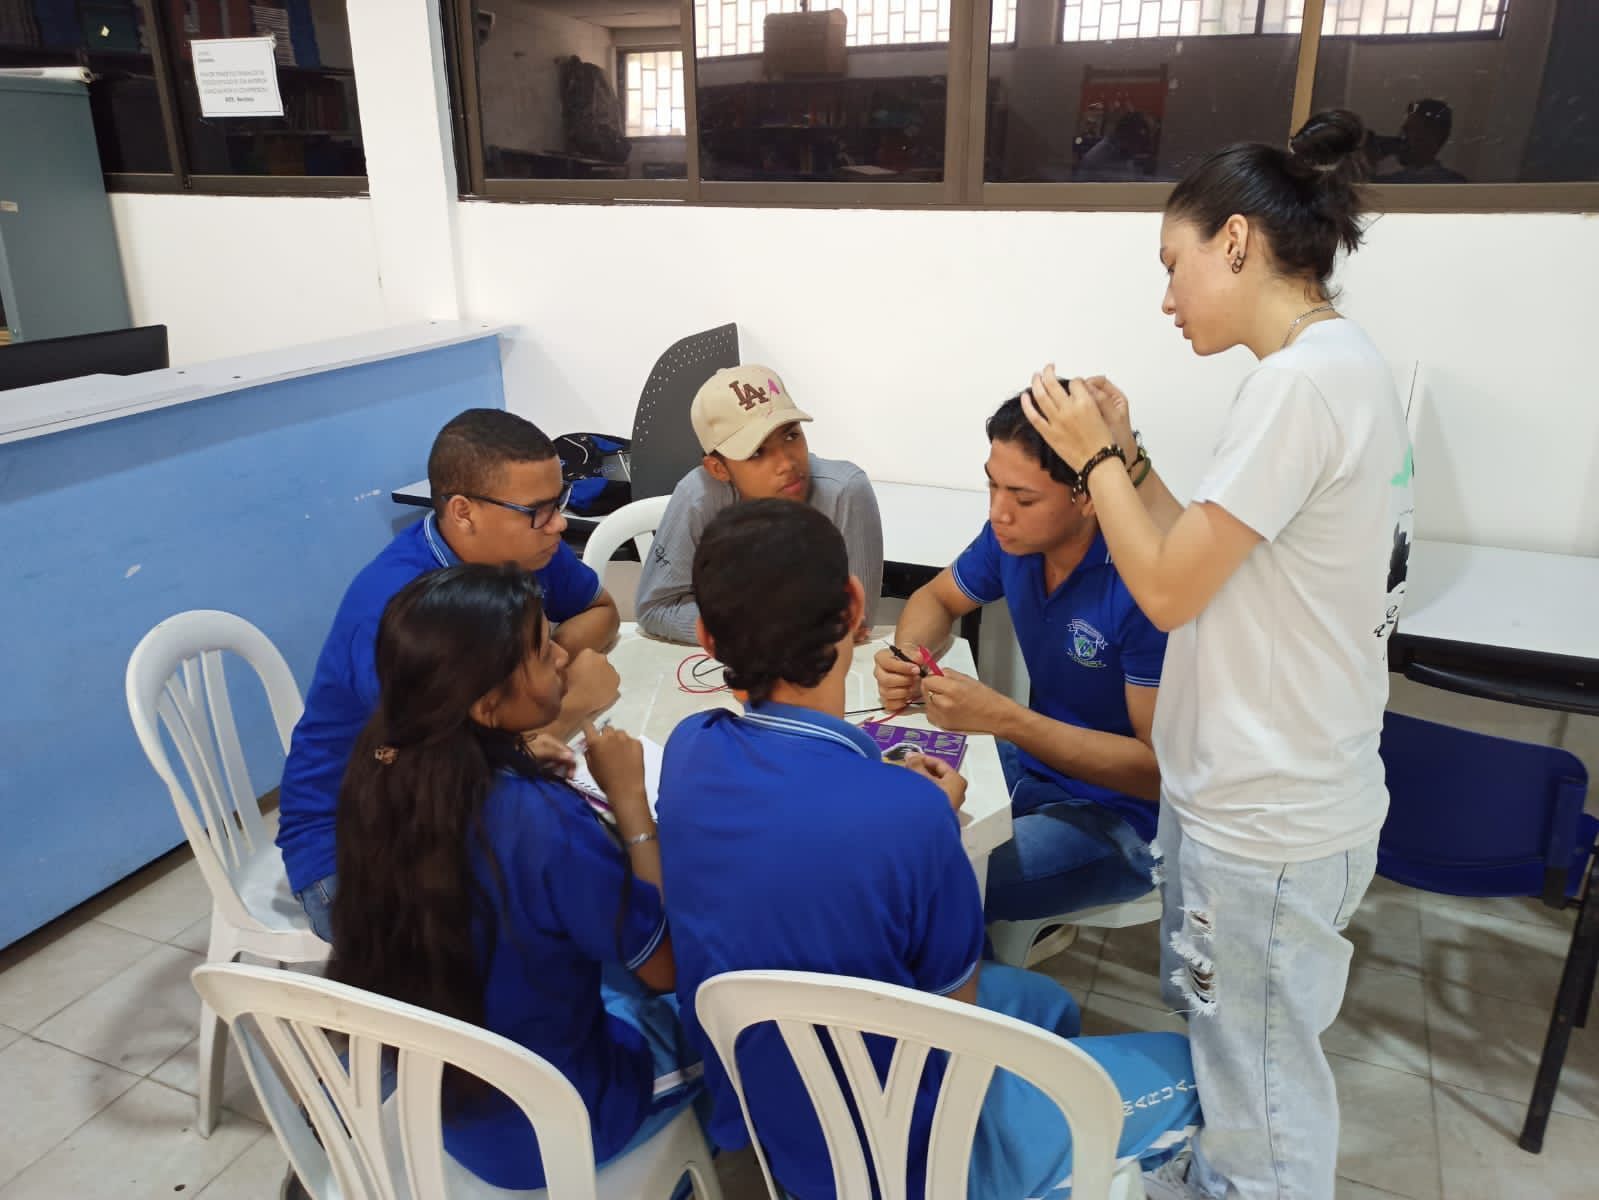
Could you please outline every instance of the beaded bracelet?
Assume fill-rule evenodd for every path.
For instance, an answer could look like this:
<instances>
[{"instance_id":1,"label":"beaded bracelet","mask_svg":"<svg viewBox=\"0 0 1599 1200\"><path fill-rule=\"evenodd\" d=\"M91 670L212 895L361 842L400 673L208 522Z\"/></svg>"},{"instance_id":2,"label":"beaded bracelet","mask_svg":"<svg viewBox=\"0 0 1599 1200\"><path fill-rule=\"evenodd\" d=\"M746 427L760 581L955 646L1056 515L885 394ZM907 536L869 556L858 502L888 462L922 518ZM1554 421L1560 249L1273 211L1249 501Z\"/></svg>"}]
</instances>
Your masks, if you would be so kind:
<instances>
[{"instance_id":1,"label":"beaded bracelet","mask_svg":"<svg viewBox=\"0 0 1599 1200\"><path fill-rule=\"evenodd\" d=\"M1126 466L1125 454L1119 446L1111 444L1102 448L1090 457L1078 472L1077 482L1073 489L1074 495L1081 496L1087 492L1090 473L1099 465L1111 458L1119 459Z\"/></svg>"}]
</instances>

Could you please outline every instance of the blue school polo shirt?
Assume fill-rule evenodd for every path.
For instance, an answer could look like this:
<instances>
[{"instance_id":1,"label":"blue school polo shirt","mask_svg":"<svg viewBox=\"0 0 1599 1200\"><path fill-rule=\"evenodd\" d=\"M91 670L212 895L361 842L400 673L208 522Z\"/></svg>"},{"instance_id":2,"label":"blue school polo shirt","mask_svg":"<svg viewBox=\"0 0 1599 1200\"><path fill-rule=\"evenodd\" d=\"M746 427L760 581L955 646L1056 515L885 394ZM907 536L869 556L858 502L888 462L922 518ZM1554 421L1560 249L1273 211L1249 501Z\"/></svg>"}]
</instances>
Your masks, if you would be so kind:
<instances>
[{"instance_id":1,"label":"blue school polo shirt","mask_svg":"<svg viewBox=\"0 0 1599 1200\"><path fill-rule=\"evenodd\" d=\"M961 845L957 820L942 790L925 778L881 761L876 744L855 726L811 710L770 703L752 706L742 715L719 710L693 715L677 726L665 750L657 806L667 911L672 930L680 1007L690 1044L704 1055L706 1082L713 1102L712 1137L725 1148L749 1141L734 1091L694 1016L694 997L701 983L720 972L745 969L789 969L855 976L947 995L971 979L984 942L982 905L973 869ZM775 1173L790 1191L809 1200L833 1196L833 1180L822 1134L796 1069L774 1026L753 1029L739 1044L740 1067L752 1114ZM913 1124L913 1160L923 1161L938 1073L925 1076ZM879 1040L872 1050L880 1071L886 1071L890 1047Z\"/></svg>"},{"instance_id":2,"label":"blue school polo shirt","mask_svg":"<svg viewBox=\"0 0 1599 1200\"><path fill-rule=\"evenodd\" d=\"M491 945L482 926L478 937L488 965L483 1026L524 1046L552 1063L576 1087L589 1112L596 1162L615 1156L638 1130L651 1106L655 1072L652 1055L638 1029L604 1010L601 997L602 964L617 964L634 972L653 955L667 932L660 894L653 885L629 875L621 846L600 824L584 797L564 784L503 772L483 811L484 832L498 868L498 880L481 851L474 853L475 872L486 897L498 900L499 918ZM445 1145L451 1154L480 1177L500 1188L531 1189L546 1185L536 1139L521 1111L499 1093L466 1099L445 1118Z\"/></svg>"},{"instance_id":3,"label":"blue school polo shirt","mask_svg":"<svg viewBox=\"0 0 1599 1200\"><path fill-rule=\"evenodd\" d=\"M375 644L380 621L389 599L422 574L460 563L429 515L403 530L355 578L345 594L317 662L303 714L294 731L280 790L280 826L276 841L282 852L292 891L299 892L336 871L335 834L337 800L346 764L357 738L376 707L379 693L375 662ZM536 573L548 618L553 624L572 618L591 606L601 590L598 577L562 542L550 562Z\"/></svg>"},{"instance_id":4,"label":"blue school polo shirt","mask_svg":"<svg viewBox=\"0 0 1599 1200\"><path fill-rule=\"evenodd\" d=\"M1124 686L1158 687L1167 639L1137 607L1117 572L1102 534L1098 532L1079 564L1052 594L1046 594L1044 555L1010 555L1001 548L989 523L982 531L952 566L953 579L964 594L979 606L1005 599L1031 680L1030 708L1048 717L1078 727L1132 737ZM1154 837L1159 812L1153 803L1069 777L1022 750L1019 757L1027 770L1056 781L1075 798L1101 803L1124 819L1146 842Z\"/></svg>"}]
</instances>

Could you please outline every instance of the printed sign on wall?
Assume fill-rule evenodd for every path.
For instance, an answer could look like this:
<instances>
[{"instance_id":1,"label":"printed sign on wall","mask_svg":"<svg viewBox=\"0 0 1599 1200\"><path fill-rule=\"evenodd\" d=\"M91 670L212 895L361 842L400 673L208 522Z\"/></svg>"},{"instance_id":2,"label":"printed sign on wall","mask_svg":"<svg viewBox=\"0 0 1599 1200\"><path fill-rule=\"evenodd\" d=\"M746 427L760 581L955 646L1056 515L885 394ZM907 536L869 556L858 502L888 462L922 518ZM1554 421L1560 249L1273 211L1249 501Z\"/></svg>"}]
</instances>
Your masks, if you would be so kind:
<instances>
[{"instance_id":1,"label":"printed sign on wall","mask_svg":"<svg viewBox=\"0 0 1599 1200\"><path fill-rule=\"evenodd\" d=\"M210 118L243 117L281 117L284 112L278 78L273 36L248 38L195 40L191 42L194 68L202 117Z\"/></svg>"}]
</instances>

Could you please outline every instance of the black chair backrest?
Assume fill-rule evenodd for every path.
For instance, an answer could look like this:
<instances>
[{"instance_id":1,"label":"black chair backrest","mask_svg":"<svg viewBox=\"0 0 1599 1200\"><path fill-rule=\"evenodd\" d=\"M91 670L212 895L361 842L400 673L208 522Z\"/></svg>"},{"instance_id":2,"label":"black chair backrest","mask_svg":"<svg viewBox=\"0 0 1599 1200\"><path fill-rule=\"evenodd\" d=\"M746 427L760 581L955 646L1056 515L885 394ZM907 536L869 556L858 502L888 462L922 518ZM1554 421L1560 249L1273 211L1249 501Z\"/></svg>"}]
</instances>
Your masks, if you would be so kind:
<instances>
[{"instance_id":1,"label":"black chair backrest","mask_svg":"<svg viewBox=\"0 0 1599 1200\"><path fill-rule=\"evenodd\" d=\"M717 370L739 365L738 326L731 323L678 340L658 359L640 396L632 435L631 464L633 501L671 493L682 477L699 464L704 456L688 419L694 394Z\"/></svg>"}]
</instances>

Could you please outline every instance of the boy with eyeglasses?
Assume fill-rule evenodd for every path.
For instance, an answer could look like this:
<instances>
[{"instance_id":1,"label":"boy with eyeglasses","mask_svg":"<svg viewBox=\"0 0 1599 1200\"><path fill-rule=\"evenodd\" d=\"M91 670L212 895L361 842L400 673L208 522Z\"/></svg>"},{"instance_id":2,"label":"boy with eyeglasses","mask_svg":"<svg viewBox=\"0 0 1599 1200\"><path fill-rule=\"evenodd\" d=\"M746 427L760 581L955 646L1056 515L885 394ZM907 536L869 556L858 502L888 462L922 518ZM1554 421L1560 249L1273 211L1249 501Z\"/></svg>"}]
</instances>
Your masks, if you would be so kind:
<instances>
[{"instance_id":1,"label":"boy with eyeglasses","mask_svg":"<svg viewBox=\"0 0 1599 1200\"><path fill-rule=\"evenodd\" d=\"M503 410L471 409L452 419L436 437L427 464L434 511L404 530L357 575L344 596L318 660L303 715L295 729L280 791L280 824L277 839L292 888L320 937L332 941L331 907L335 886L335 826L338 795L348 757L377 700L375 641L380 618L390 599L416 577L461 563L515 564L535 574L543 591L545 612L556 627L553 637L571 657L561 716L534 745L535 752L565 762L571 755L563 743L588 719L615 701L619 679L602 654L614 642L619 625L618 610L597 576L560 539L567 523L561 511L567 492L553 442L531 422Z\"/></svg>"}]
</instances>

